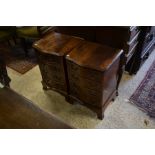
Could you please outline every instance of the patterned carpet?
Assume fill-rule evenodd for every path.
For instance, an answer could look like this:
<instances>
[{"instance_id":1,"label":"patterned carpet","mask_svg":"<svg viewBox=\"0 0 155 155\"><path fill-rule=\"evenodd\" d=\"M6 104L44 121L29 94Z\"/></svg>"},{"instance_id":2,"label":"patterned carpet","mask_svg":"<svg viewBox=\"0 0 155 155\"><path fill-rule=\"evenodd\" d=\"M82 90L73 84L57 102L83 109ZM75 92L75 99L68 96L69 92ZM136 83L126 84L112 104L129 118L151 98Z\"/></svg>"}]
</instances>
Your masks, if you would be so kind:
<instances>
[{"instance_id":1,"label":"patterned carpet","mask_svg":"<svg viewBox=\"0 0 155 155\"><path fill-rule=\"evenodd\" d=\"M23 74L30 70L37 65L37 63L34 51L32 50L34 49L29 50L29 57L25 57L25 52L24 54L23 48L18 45L10 47L6 44L0 44L0 53L3 54L5 61L7 66L16 71L22 74Z\"/></svg>"},{"instance_id":2,"label":"patterned carpet","mask_svg":"<svg viewBox=\"0 0 155 155\"><path fill-rule=\"evenodd\" d=\"M140 109L147 113L150 117L155 117L155 60L152 65L148 71L145 77L139 86L134 93L130 98L130 100L133 104L137 105Z\"/></svg>"}]
</instances>

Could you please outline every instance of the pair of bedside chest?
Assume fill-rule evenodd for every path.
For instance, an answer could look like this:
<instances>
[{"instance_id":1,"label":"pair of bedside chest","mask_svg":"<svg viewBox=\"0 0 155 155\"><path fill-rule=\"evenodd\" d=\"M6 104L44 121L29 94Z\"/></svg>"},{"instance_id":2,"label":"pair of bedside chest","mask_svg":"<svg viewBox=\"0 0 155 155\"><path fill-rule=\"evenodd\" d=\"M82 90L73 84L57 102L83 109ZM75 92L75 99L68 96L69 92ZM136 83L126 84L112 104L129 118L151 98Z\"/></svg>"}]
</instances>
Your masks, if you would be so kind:
<instances>
[{"instance_id":1,"label":"pair of bedside chest","mask_svg":"<svg viewBox=\"0 0 155 155\"><path fill-rule=\"evenodd\" d=\"M108 46L86 41L86 40L80 38L53 32L40 40L34 43L33 47L35 48L38 57L38 61L42 77L42 82L44 90L50 89L54 90L60 93L65 96L66 100L71 103L77 101L97 113L98 118L101 119L104 117L104 111L108 104L113 100L114 100L118 92L118 86L122 75L123 69L122 70L124 54L122 50L109 47Z\"/></svg>"}]
</instances>

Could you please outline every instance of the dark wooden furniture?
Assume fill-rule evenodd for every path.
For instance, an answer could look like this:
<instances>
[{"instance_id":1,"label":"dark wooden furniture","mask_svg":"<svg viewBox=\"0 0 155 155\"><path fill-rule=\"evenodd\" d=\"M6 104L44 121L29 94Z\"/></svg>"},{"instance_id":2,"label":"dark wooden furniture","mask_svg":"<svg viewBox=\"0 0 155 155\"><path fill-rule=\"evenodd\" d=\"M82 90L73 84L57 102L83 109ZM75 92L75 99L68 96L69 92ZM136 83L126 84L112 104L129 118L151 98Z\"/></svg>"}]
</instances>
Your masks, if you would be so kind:
<instances>
[{"instance_id":1,"label":"dark wooden furniture","mask_svg":"<svg viewBox=\"0 0 155 155\"><path fill-rule=\"evenodd\" d=\"M6 65L3 59L3 57L4 56L0 55L0 83L2 83L4 85L9 87L9 84L11 80L10 79L7 73Z\"/></svg>"},{"instance_id":2,"label":"dark wooden furniture","mask_svg":"<svg viewBox=\"0 0 155 155\"><path fill-rule=\"evenodd\" d=\"M38 57L38 61L40 69L42 75L42 79L43 89L50 89L48 88L55 90L64 95L67 95L67 86L66 71L65 60L64 56L69 53L69 52L81 42L81 39L76 37L69 36L57 33L52 33L44 37L40 40L34 43L33 47L37 50L36 51Z\"/></svg>"},{"instance_id":3,"label":"dark wooden furniture","mask_svg":"<svg viewBox=\"0 0 155 155\"><path fill-rule=\"evenodd\" d=\"M121 60L123 59L123 51L103 45L85 41L83 41L80 45L72 50L66 57L67 65L67 69L69 84L69 94L67 98L66 96L67 101L71 102L76 101L80 102L97 113L98 118L101 119L103 118L104 112L105 109L110 102L112 100L116 97L118 89L118 87L123 71L122 69L123 63Z\"/></svg>"},{"instance_id":4,"label":"dark wooden furniture","mask_svg":"<svg viewBox=\"0 0 155 155\"><path fill-rule=\"evenodd\" d=\"M133 55L136 52L139 38L140 32L140 30L138 26L133 26L129 27L129 26L124 27L114 26L111 26L107 27L97 27L96 30L96 42L101 43L108 45L112 47L123 49L125 53L125 65L126 65Z\"/></svg>"},{"instance_id":5,"label":"dark wooden furniture","mask_svg":"<svg viewBox=\"0 0 155 155\"><path fill-rule=\"evenodd\" d=\"M92 42L95 41L96 36L95 31L95 26L58 26L55 28L55 32L56 31L60 33L69 35L74 36L81 37L79 38L84 38L85 40L92 41Z\"/></svg>"},{"instance_id":6,"label":"dark wooden furniture","mask_svg":"<svg viewBox=\"0 0 155 155\"><path fill-rule=\"evenodd\" d=\"M126 65L126 70L128 70L130 74L136 74L137 72L145 61L149 56L152 51L153 51L155 43L155 26L141 26L141 32L140 34L138 47L136 51L135 53L134 51L134 56L130 60L127 66Z\"/></svg>"},{"instance_id":7,"label":"dark wooden furniture","mask_svg":"<svg viewBox=\"0 0 155 155\"><path fill-rule=\"evenodd\" d=\"M8 88L4 87L5 88L0 88L0 128L3 129L71 129L72 127L64 123L60 120L54 116L44 111L32 103L32 102Z\"/></svg>"},{"instance_id":8,"label":"dark wooden furniture","mask_svg":"<svg viewBox=\"0 0 155 155\"><path fill-rule=\"evenodd\" d=\"M58 31L58 32L70 35L77 36L81 37L89 41L90 41L110 46L116 48L123 49L125 53L125 56L124 65L126 65L136 51L137 49L138 41L140 32L140 28L137 26L85 26L74 26L68 27L60 26L58 27L57 27L56 31Z\"/></svg>"}]
</instances>

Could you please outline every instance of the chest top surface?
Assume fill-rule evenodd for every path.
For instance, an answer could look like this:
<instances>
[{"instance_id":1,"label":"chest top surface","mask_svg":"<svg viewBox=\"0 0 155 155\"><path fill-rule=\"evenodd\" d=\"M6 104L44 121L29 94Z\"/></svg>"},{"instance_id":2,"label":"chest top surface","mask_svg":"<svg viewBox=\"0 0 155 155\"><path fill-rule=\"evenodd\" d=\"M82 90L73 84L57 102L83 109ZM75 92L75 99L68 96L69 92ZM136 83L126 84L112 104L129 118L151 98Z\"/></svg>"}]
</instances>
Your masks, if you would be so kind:
<instances>
[{"instance_id":1,"label":"chest top surface","mask_svg":"<svg viewBox=\"0 0 155 155\"><path fill-rule=\"evenodd\" d=\"M59 56L63 56L65 55L69 52L81 42L82 40L81 38L70 36L54 32L53 32L49 34L38 41L36 41L33 45L33 47L43 53L51 54Z\"/></svg>"},{"instance_id":2,"label":"chest top surface","mask_svg":"<svg viewBox=\"0 0 155 155\"><path fill-rule=\"evenodd\" d=\"M72 50L65 58L81 66L97 70L102 71L107 70L120 55L122 54L123 50L112 48L105 45L103 45L86 41L82 41L82 43L77 47Z\"/></svg>"}]
</instances>

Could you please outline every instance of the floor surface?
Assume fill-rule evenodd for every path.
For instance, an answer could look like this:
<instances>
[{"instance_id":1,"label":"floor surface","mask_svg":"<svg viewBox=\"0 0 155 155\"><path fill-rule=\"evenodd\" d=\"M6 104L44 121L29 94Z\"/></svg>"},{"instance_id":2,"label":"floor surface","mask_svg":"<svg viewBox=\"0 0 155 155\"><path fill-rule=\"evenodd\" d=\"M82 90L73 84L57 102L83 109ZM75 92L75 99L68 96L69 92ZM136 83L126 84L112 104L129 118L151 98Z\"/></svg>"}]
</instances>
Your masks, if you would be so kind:
<instances>
[{"instance_id":1,"label":"floor surface","mask_svg":"<svg viewBox=\"0 0 155 155\"><path fill-rule=\"evenodd\" d=\"M8 68L8 74L12 80L11 84L11 88L31 100L40 107L46 111L54 114L60 118L67 123L77 128L155 128L155 119L153 119L148 116L137 107L131 104L128 100L131 95L144 77L147 71L152 63L155 59L155 50L153 52L138 73L134 76L130 76L126 73L124 73L119 89L119 95L114 102L111 103L106 110L104 119L102 121L97 118L96 114L87 108L83 106L78 104L72 105L66 102L64 97L57 93L53 91L43 91L41 83L41 77L40 72L38 66L35 67L24 75L21 75L12 69Z\"/></svg>"}]
</instances>

